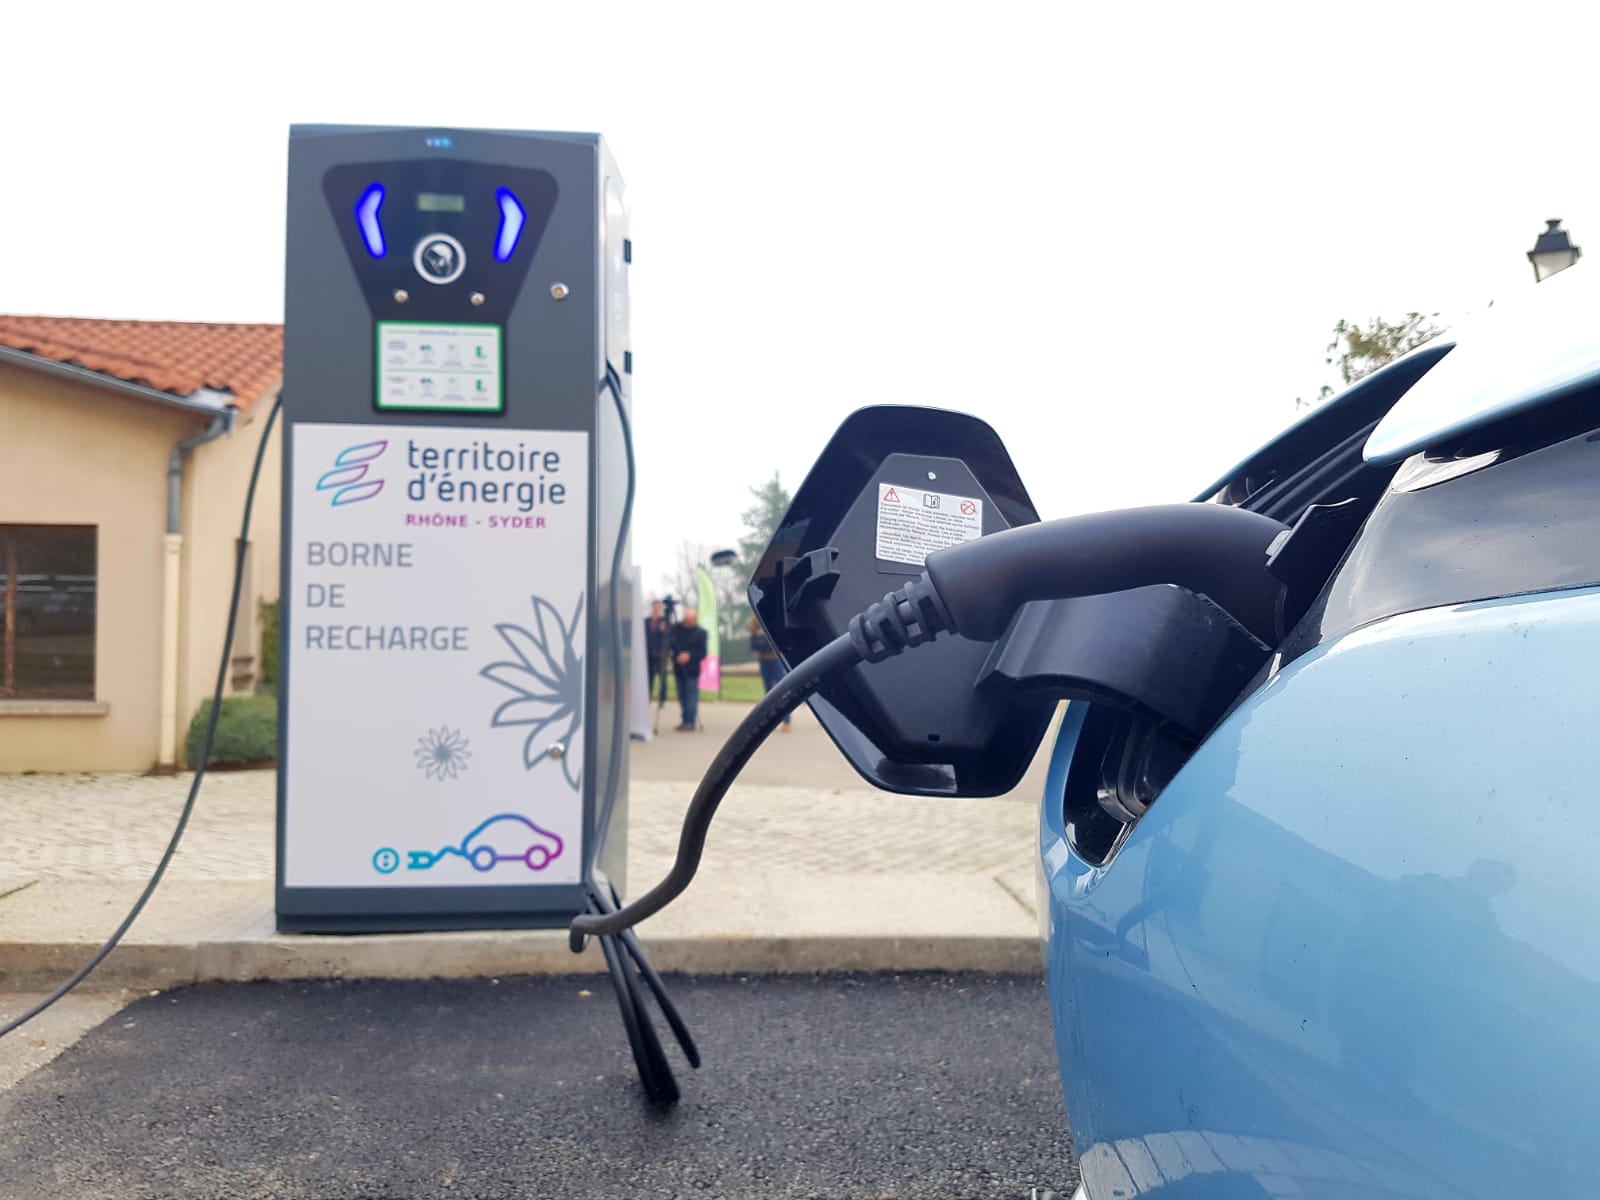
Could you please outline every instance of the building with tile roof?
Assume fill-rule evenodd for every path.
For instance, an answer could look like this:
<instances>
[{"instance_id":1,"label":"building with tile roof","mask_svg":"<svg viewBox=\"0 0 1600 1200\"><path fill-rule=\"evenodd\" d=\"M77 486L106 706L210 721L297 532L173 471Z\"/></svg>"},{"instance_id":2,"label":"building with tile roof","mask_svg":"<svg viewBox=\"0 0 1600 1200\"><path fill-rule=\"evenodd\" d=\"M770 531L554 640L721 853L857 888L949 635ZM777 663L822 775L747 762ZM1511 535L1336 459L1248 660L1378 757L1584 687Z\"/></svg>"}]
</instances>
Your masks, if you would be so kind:
<instances>
[{"instance_id":1,"label":"building with tile roof","mask_svg":"<svg viewBox=\"0 0 1600 1200\"><path fill-rule=\"evenodd\" d=\"M162 322L0 315L0 770L127 770L178 765L187 728L202 700L210 695L225 633L239 518L254 456L282 375L282 328L278 325ZM260 680L261 602L277 599L281 459L275 432L257 496L229 677L232 691L252 691Z\"/></svg>"},{"instance_id":2,"label":"building with tile roof","mask_svg":"<svg viewBox=\"0 0 1600 1200\"><path fill-rule=\"evenodd\" d=\"M183 399L214 397L242 412L276 389L282 373L282 326L273 324L222 324L16 316L0 315L0 348L67 365Z\"/></svg>"}]
</instances>

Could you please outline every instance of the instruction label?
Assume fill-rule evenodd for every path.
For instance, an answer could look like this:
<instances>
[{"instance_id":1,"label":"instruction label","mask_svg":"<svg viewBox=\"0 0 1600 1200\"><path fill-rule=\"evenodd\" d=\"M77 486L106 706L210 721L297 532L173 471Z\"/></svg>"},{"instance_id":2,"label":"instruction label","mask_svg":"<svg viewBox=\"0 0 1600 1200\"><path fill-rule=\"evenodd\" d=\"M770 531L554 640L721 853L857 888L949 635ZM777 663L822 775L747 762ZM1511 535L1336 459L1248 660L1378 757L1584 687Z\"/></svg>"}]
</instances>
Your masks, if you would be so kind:
<instances>
[{"instance_id":1,"label":"instruction label","mask_svg":"<svg viewBox=\"0 0 1600 1200\"><path fill-rule=\"evenodd\" d=\"M502 413L501 333L500 326L439 323L431 324L380 322L377 326L377 408L383 410L456 411Z\"/></svg>"},{"instance_id":2,"label":"instruction label","mask_svg":"<svg viewBox=\"0 0 1600 1200\"><path fill-rule=\"evenodd\" d=\"M979 538L983 530L983 503L980 499L930 491L915 487L880 483L876 533L876 555L880 559L923 567L928 555L945 548Z\"/></svg>"}]
</instances>

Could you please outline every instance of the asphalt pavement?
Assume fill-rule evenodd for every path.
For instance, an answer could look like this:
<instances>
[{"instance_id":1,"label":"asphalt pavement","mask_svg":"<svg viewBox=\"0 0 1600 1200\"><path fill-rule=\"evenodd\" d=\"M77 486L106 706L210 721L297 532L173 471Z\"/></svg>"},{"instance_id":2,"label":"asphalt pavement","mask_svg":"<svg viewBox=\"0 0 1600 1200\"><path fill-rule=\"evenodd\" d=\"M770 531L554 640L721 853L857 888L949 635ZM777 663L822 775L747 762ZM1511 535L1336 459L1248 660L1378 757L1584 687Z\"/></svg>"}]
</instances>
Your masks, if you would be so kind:
<instances>
[{"instance_id":1,"label":"asphalt pavement","mask_svg":"<svg viewBox=\"0 0 1600 1200\"><path fill-rule=\"evenodd\" d=\"M669 983L701 1045L706 1065L696 1073L675 1059L685 1098L672 1110L655 1109L643 1101L608 984L591 977L206 984L141 999L0 1096L0 1197L139 1197L406 1200L415 1197L587 1197L1025 1198L1036 1188L1070 1194L1075 1180L1042 983L1037 977L931 974L669 978Z\"/></svg>"}]
</instances>

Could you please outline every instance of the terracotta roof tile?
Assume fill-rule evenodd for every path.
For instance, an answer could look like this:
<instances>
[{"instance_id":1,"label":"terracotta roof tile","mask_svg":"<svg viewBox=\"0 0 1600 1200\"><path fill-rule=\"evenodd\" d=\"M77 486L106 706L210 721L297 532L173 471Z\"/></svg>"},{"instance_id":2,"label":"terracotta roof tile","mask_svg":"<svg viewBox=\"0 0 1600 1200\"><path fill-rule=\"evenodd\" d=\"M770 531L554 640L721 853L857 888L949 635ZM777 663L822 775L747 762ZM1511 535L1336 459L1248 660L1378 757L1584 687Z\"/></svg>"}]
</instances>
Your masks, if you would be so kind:
<instances>
[{"instance_id":1,"label":"terracotta roof tile","mask_svg":"<svg viewBox=\"0 0 1600 1200\"><path fill-rule=\"evenodd\" d=\"M274 324L222 324L0 315L0 346L83 367L116 378L180 396L190 396L202 388L231 393L238 408L246 409L277 383L282 373L282 326Z\"/></svg>"}]
</instances>

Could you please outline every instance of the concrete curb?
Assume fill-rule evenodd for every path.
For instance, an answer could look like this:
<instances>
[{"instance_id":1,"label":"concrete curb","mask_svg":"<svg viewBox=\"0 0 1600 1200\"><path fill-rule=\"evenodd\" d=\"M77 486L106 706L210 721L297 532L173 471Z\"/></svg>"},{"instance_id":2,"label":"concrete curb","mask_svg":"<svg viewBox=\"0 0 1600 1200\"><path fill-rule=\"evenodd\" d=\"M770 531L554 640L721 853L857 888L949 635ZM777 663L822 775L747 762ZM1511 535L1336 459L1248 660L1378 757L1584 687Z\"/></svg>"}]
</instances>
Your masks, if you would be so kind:
<instances>
[{"instance_id":1,"label":"concrete curb","mask_svg":"<svg viewBox=\"0 0 1600 1200\"><path fill-rule=\"evenodd\" d=\"M596 947L574 956L560 930L346 936L274 935L263 939L225 942L123 943L82 986L85 991L168 989L195 983L262 980L386 978L393 979L501 977L519 975L598 974L604 967ZM1036 937L1015 936L849 936L643 938L651 962L659 971L704 974L848 972L933 970L1040 975L1042 962ZM0 991L40 991L54 988L91 955L96 947L88 944L0 943Z\"/></svg>"},{"instance_id":2,"label":"concrete curb","mask_svg":"<svg viewBox=\"0 0 1600 1200\"><path fill-rule=\"evenodd\" d=\"M1018 882L977 875L920 874L831 876L792 870L751 875L715 874L697 882L692 897L641 924L640 936L657 970L700 974L850 972L936 970L1038 975L1041 970L1037 923ZM599 973L605 968L597 946L573 956L564 929L347 934L290 934L275 930L270 881L177 880L163 886L125 940L83 986L92 991L164 989L198 982L322 978L452 978ZM54 880L32 887L10 899L0 943L0 990L52 990L91 956L131 902L132 883Z\"/></svg>"}]
</instances>

